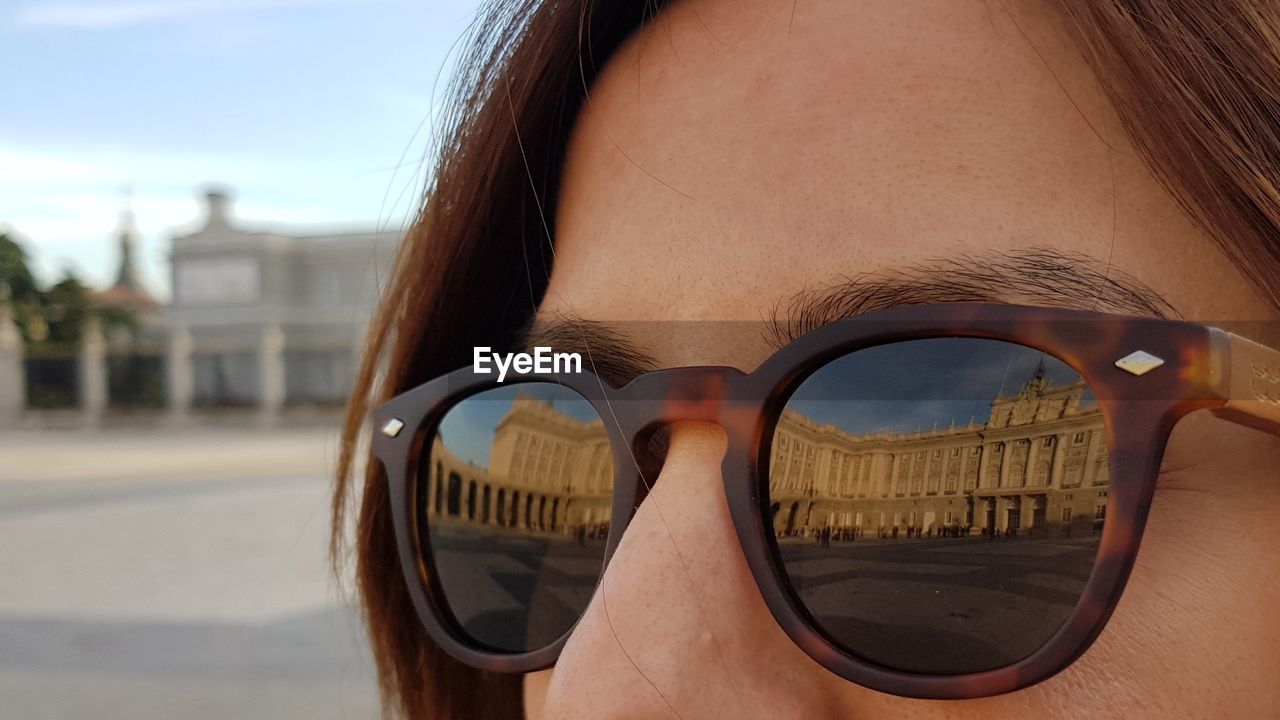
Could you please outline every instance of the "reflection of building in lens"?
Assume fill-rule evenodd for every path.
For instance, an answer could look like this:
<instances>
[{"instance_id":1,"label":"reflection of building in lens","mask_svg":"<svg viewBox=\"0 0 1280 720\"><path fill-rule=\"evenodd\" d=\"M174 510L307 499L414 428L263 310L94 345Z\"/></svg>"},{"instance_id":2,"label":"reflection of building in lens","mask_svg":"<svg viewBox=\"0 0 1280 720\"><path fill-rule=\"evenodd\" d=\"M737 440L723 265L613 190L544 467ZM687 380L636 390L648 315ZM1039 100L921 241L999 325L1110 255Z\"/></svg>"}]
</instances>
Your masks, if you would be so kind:
<instances>
[{"instance_id":1,"label":"reflection of building in lens","mask_svg":"<svg viewBox=\"0 0 1280 720\"><path fill-rule=\"evenodd\" d=\"M1104 517L1109 476L1104 421L1096 404L1082 401L1087 388L1083 381L1051 386L1041 370L1016 393L995 398L988 421L910 433L852 435L832 425L821 425L793 410L782 413L771 448L770 483L775 532L781 537L819 535L820 543L834 538L1033 533L1053 531L1064 535L1099 528Z\"/></svg>"},{"instance_id":2,"label":"reflection of building in lens","mask_svg":"<svg viewBox=\"0 0 1280 720\"><path fill-rule=\"evenodd\" d=\"M612 502L612 457L602 420L583 421L560 412L547 402L518 393L509 410L494 428L487 469L466 461L446 447L447 439L437 435L433 443L430 462L426 501L430 515L532 532L551 532L576 536L581 540L604 537L607 532Z\"/></svg>"}]
</instances>

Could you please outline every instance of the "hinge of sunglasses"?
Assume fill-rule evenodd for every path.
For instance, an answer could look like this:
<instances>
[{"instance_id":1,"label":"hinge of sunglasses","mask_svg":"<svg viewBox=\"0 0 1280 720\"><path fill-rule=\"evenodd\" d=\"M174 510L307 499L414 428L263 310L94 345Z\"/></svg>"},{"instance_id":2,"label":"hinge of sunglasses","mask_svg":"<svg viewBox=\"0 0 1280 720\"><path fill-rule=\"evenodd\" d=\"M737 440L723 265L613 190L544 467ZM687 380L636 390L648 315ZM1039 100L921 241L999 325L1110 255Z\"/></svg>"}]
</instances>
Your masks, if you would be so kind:
<instances>
[{"instance_id":1,"label":"hinge of sunglasses","mask_svg":"<svg viewBox=\"0 0 1280 720\"><path fill-rule=\"evenodd\" d=\"M1219 397L1227 402L1212 411L1216 414L1233 422L1271 433L1280 434L1280 351L1218 328L1211 328L1210 382Z\"/></svg>"}]
</instances>

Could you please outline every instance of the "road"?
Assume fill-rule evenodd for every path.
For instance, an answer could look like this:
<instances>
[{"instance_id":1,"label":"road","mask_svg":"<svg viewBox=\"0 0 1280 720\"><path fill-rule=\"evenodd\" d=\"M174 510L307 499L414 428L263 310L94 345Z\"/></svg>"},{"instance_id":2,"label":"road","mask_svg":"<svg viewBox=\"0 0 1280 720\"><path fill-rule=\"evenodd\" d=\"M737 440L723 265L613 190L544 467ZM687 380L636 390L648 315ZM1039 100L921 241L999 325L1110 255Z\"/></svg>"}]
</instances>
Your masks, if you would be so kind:
<instances>
[{"instance_id":1,"label":"road","mask_svg":"<svg viewBox=\"0 0 1280 720\"><path fill-rule=\"evenodd\" d=\"M325 565L329 479L336 433L326 428L286 430L185 428L168 430L124 430L5 433L0 442L0 717L24 720L67 719L360 718L377 718L375 685L359 621Z\"/></svg>"}]
</instances>

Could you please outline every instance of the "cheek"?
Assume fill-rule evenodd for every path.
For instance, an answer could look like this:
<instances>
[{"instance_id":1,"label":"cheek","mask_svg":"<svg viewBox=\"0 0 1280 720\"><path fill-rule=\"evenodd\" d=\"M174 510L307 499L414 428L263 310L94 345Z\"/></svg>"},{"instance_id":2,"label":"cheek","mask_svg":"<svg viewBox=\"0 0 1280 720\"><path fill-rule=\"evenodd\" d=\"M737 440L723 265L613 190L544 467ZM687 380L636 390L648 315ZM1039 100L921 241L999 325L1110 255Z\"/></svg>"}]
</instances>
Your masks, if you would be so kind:
<instances>
[{"instance_id":1,"label":"cheek","mask_svg":"<svg viewBox=\"0 0 1280 720\"><path fill-rule=\"evenodd\" d=\"M1065 674L1082 678L1081 686L1109 702L1129 703L1154 715L1159 708L1177 716L1275 716L1280 710L1280 695L1274 679L1280 675L1280 662L1274 650L1280 640L1280 614L1275 613L1274 588L1280 580L1280 558L1275 554L1273 530L1280 500L1275 467L1280 467L1280 441L1218 420L1205 413L1184 418L1173 433L1134 570L1112 619L1092 649Z\"/></svg>"}]
</instances>

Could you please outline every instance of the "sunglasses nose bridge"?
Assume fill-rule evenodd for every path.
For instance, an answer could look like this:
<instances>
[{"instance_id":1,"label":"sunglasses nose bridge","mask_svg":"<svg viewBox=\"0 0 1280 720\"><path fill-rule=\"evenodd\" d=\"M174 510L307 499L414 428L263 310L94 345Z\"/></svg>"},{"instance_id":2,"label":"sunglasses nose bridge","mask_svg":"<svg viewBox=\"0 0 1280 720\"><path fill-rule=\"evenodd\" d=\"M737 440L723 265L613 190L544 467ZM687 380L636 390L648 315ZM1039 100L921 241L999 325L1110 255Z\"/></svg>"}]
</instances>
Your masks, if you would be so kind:
<instances>
[{"instance_id":1,"label":"sunglasses nose bridge","mask_svg":"<svg viewBox=\"0 0 1280 720\"><path fill-rule=\"evenodd\" d=\"M627 394L643 412L642 425L656 426L678 421L696 421L720 423L728 397L731 380L744 374L736 368L717 366L701 366L666 369L649 373L638 378L626 388Z\"/></svg>"}]
</instances>

